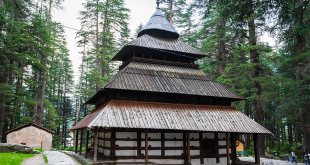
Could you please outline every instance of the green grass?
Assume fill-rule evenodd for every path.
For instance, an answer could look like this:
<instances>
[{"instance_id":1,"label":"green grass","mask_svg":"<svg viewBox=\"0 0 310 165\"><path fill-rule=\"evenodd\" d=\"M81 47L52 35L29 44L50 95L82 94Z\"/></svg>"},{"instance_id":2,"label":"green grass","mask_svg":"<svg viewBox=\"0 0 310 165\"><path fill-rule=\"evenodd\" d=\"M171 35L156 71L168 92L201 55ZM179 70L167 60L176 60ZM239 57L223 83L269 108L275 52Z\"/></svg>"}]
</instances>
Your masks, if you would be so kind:
<instances>
[{"instance_id":1,"label":"green grass","mask_svg":"<svg viewBox=\"0 0 310 165\"><path fill-rule=\"evenodd\" d=\"M48 160L46 156L44 155L46 154L43 154L44 162L48 164Z\"/></svg>"},{"instance_id":2,"label":"green grass","mask_svg":"<svg viewBox=\"0 0 310 165\"><path fill-rule=\"evenodd\" d=\"M25 158L29 158L35 156L34 154L25 154L13 153L15 154L9 153L0 153L0 165L18 165L22 163Z\"/></svg>"},{"instance_id":3,"label":"green grass","mask_svg":"<svg viewBox=\"0 0 310 165\"><path fill-rule=\"evenodd\" d=\"M44 149L42 148L43 149L39 148L34 148L34 149L43 153L44 153Z\"/></svg>"}]
</instances>

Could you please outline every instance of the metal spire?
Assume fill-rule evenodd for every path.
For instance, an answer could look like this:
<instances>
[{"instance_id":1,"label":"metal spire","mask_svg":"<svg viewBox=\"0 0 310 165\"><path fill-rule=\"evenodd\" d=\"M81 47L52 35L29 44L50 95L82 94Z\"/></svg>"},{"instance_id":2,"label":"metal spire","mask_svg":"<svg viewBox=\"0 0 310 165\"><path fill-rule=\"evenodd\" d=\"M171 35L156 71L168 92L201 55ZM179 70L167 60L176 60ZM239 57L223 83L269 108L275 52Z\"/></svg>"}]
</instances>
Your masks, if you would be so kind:
<instances>
[{"instance_id":1,"label":"metal spire","mask_svg":"<svg viewBox=\"0 0 310 165\"><path fill-rule=\"evenodd\" d=\"M157 0L156 4L157 2L157 9L159 9L159 0Z\"/></svg>"}]
</instances>

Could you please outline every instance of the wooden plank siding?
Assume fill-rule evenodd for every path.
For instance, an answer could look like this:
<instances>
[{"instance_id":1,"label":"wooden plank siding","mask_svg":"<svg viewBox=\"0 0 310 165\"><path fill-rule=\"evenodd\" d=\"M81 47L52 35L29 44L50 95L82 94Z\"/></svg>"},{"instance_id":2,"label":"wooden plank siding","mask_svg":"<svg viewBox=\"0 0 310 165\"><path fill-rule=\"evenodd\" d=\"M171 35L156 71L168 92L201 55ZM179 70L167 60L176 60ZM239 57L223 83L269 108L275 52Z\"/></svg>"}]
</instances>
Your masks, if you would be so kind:
<instances>
[{"instance_id":1,"label":"wooden plank siding","mask_svg":"<svg viewBox=\"0 0 310 165\"><path fill-rule=\"evenodd\" d=\"M218 145L219 142L226 142L226 134L222 133L224 137L223 139L218 139L218 133L211 133L214 135L208 138L210 133L191 131L172 131L168 130L164 131L160 130L150 130L146 131L142 129L123 129L117 128L113 129L100 129L98 130L105 133L107 132L111 133L111 138L102 137L98 137L98 140L108 142L112 145L110 147L103 145L97 145L98 148L104 151L110 151L110 155L107 155L101 152L98 152L98 155L108 160L116 160L135 159L139 159L151 162L155 159L161 159L166 160L171 159L182 160L186 163L194 159L198 159L201 164L205 164L204 159L209 158L216 158L216 163L220 162L219 158L224 158L232 154L223 153L219 153L220 148L221 149L225 150L230 147L226 145ZM208 140L215 144L216 144L216 151L214 154L208 155L201 154L202 150L201 141L204 141ZM134 146L122 146L115 143L120 142L128 142L128 144L132 144L133 141L136 145ZM133 155L116 155L119 151L124 152L137 153ZM154 142L159 145L156 146L150 145L147 147L143 145L146 140L145 138L147 138L148 143L154 144ZM165 143L175 143L173 142L180 143L181 146L166 146ZM129 137L117 137L117 133L122 133L118 136L128 134L128 136L135 136L135 138ZM181 135L174 138L166 138L167 135L172 136L174 135ZM176 155L171 155L171 153L181 151L182 154ZM150 154L152 151L158 151L158 155ZM189 151L199 151L194 154ZM159 138L151 138L156 135ZM141 131L145 135L142 137ZM191 145L191 143L195 144L195 146ZM146 135L147 132L150 135ZM198 136L193 137L194 135Z\"/></svg>"}]
</instances>

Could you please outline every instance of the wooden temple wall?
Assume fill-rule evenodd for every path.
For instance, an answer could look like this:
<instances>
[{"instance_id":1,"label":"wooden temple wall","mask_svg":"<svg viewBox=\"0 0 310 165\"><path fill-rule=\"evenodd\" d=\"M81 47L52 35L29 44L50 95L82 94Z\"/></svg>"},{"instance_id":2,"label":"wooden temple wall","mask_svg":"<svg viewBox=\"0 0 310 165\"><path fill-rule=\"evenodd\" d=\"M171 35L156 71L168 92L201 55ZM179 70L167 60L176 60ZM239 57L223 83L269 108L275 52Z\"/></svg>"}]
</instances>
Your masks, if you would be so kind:
<instances>
[{"instance_id":1,"label":"wooden temple wall","mask_svg":"<svg viewBox=\"0 0 310 165\"><path fill-rule=\"evenodd\" d=\"M98 130L98 156L104 157L106 159L111 160L115 160L118 162L145 162L145 134L143 129L104 129L102 128ZM150 162L161 164L183 164L187 162L187 131L163 130L148 130L148 158ZM190 132L190 156L192 165L199 165L203 164L214 165L227 165L227 159L226 134L222 133Z\"/></svg>"}]
</instances>

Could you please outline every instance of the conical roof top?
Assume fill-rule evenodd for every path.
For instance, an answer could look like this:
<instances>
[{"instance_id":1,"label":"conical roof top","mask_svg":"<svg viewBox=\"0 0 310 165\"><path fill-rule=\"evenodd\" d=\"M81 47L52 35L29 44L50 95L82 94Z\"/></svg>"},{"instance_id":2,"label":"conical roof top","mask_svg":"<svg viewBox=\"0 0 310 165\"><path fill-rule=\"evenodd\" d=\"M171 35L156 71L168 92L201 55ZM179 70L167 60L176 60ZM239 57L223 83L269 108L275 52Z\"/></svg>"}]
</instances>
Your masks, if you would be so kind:
<instances>
[{"instance_id":1,"label":"conical roof top","mask_svg":"<svg viewBox=\"0 0 310 165\"><path fill-rule=\"evenodd\" d=\"M145 34L153 34L155 33L156 35L169 37L174 38L179 38L179 34L178 33L172 25L171 25L162 12L158 7L155 12L152 16L151 18L148 22L138 34L138 38L139 37Z\"/></svg>"}]
</instances>

